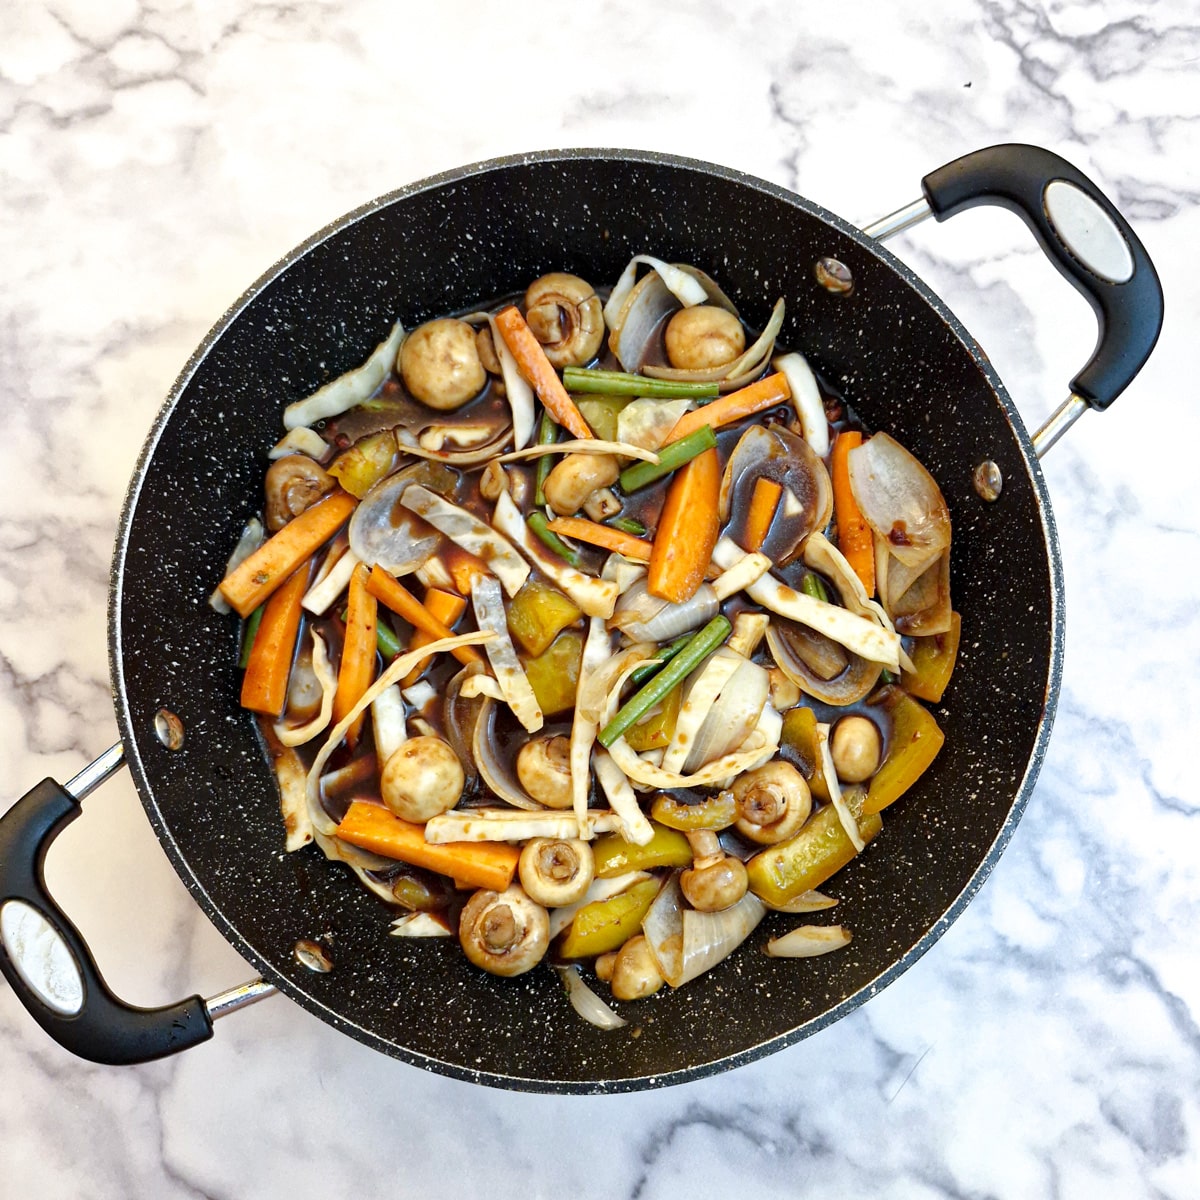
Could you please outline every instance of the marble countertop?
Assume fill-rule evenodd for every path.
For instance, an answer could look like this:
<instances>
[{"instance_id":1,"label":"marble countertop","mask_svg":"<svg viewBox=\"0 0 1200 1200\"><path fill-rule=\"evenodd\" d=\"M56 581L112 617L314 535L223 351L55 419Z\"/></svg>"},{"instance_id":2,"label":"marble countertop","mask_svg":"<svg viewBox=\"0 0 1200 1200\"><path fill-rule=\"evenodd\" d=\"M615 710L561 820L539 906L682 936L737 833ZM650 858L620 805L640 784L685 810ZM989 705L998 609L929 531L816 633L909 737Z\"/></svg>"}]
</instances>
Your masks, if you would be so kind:
<instances>
[{"instance_id":1,"label":"marble countertop","mask_svg":"<svg viewBox=\"0 0 1200 1200\"><path fill-rule=\"evenodd\" d=\"M434 1196L663 1196L1186 1197L1200 1193L1200 794L1193 779L1200 648L1195 373L1185 354L1200 295L1200 6L1195 1L933 0L920 6L605 0L590 5L338 2L11 0L0 9L0 387L8 431L0 443L0 764L9 787L0 808L47 774L64 780L116 740L106 657L107 570L122 497L148 427L187 356L232 300L274 260L325 222L387 190L465 161L537 148L608 145L673 151L730 165L794 189L861 223L917 198L922 174L970 149L1010 139L1045 144L1087 171L1132 220L1163 277L1168 319L1153 360L1111 413L1086 416L1044 462L1062 540L1069 620L1059 715L1040 781L1010 846L978 897L929 954L854 1014L793 1048L723 1076L649 1093L590 1098L510 1094L431 1075L371 1052L279 997L223 1021L207 1046L151 1066L109 1070L73 1059L43 1036L5 985L0 988L0 1191L6 1195L164 1198L373 1194ZM133 1003L155 1004L240 983L250 971L196 908L159 847L126 774L93 795L48 860L50 886L87 935L112 986ZM1094 341L1094 318L1008 213L974 212L892 242L980 340L1033 428L1056 406Z\"/></svg>"}]
</instances>

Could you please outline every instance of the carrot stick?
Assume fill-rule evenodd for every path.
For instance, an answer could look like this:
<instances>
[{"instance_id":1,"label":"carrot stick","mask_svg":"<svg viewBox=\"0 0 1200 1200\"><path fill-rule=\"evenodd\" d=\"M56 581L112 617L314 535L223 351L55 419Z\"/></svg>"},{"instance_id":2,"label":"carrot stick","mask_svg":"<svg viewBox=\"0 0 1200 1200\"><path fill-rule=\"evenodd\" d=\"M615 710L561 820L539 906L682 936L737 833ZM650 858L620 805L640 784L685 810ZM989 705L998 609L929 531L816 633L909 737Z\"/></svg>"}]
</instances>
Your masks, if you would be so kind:
<instances>
[{"instance_id":1,"label":"carrot stick","mask_svg":"<svg viewBox=\"0 0 1200 1200\"><path fill-rule=\"evenodd\" d=\"M761 475L755 482L741 546L749 552L758 551L765 540L777 509L782 493L782 488L780 484Z\"/></svg>"},{"instance_id":2,"label":"carrot stick","mask_svg":"<svg viewBox=\"0 0 1200 1200\"><path fill-rule=\"evenodd\" d=\"M243 619L256 608L292 574L299 565L336 532L356 507L357 501L346 492L338 490L294 518L246 559L219 584L219 591Z\"/></svg>"},{"instance_id":3,"label":"carrot stick","mask_svg":"<svg viewBox=\"0 0 1200 1200\"><path fill-rule=\"evenodd\" d=\"M789 400L791 393L785 377L782 373L775 373L683 415L672 428L664 445L673 442L705 425L710 425L714 430Z\"/></svg>"},{"instance_id":4,"label":"carrot stick","mask_svg":"<svg viewBox=\"0 0 1200 1200\"><path fill-rule=\"evenodd\" d=\"M831 472L838 547L862 582L869 597L875 594L875 567L873 535L854 498L850 483L848 463L848 453L862 443L862 433L857 431L847 431L838 435L833 446L831 461Z\"/></svg>"},{"instance_id":5,"label":"carrot stick","mask_svg":"<svg viewBox=\"0 0 1200 1200\"><path fill-rule=\"evenodd\" d=\"M248 664L243 677L240 701L243 708L277 717L284 710L289 679L302 613L301 602L307 589L311 560L285 579L265 603L261 620L250 651Z\"/></svg>"},{"instance_id":6,"label":"carrot stick","mask_svg":"<svg viewBox=\"0 0 1200 1200\"><path fill-rule=\"evenodd\" d=\"M511 883L520 855L520 848L506 843L484 842L455 842L433 845L425 843L423 826L405 821L377 804L357 800L352 802L336 831L339 838L369 851L449 876L467 886L503 892Z\"/></svg>"},{"instance_id":7,"label":"carrot stick","mask_svg":"<svg viewBox=\"0 0 1200 1200\"><path fill-rule=\"evenodd\" d=\"M345 633L333 706L332 720L334 724L340 722L361 698L375 678L377 643L377 599L367 589L368 571L364 564L358 564L350 579ZM361 731L364 714L360 714L348 728L345 738L351 747L356 745Z\"/></svg>"},{"instance_id":8,"label":"carrot stick","mask_svg":"<svg viewBox=\"0 0 1200 1200\"><path fill-rule=\"evenodd\" d=\"M721 469L717 449L710 449L689 462L674 475L661 512L650 559L647 584L650 594L675 603L685 602L695 594L705 577L719 533L719 500Z\"/></svg>"},{"instance_id":9,"label":"carrot stick","mask_svg":"<svg viewBox=\"0 0 1200 1200\"><path fill-rule=\"evenodd\" d=\"M521 372L557 423L566 427L577 438L587 439L595 436L563 385L541 346L516 307L509 305L494 317L496 327L514 357Z\"/></svg>"},{"instance_id":10,"label":"carrot stick","mask_svg":"<svg viewBox=\"0 0 1200 1200\"><path fill-rule=\"evenodd\" d=\"M580 518L568 517L559 517L548 521L548 528L555 533L618 553L636 561L647 562L651 559L652 543L617 529Z\"/></svg>"},{"instance_id":11,"label":"carrot stick","mask_svg":"<svg viewBox=\"0 0 1200 1200\"><path fill-rule=\"evenodd\" d=\"M455 636L445 623L432 614L402 585L377 564L372 568L366 584L366 589L382 603L418 629L423 630L436 640ZM451 651L455 657L465 665L484 662L473 646L462 646Z\"/></svg>"},{"instance_id":12,"label":"carrot stick","mask_svg":"<svg viewBox=\"0 0 1200 1200\"><path fill-rule=\"evenodd\" d=\"M424 607L436 619L442 622L447 628L451 628L466 608L466 600L461 596L445 590L431 587L427 589L424 598ZM419 628L414 630L408 649L415 650L434 640L433 635ZM428 660L417 665L402 681L402 689L413 685L429 666L432 660Z\"/></svg>"}]
</instances>

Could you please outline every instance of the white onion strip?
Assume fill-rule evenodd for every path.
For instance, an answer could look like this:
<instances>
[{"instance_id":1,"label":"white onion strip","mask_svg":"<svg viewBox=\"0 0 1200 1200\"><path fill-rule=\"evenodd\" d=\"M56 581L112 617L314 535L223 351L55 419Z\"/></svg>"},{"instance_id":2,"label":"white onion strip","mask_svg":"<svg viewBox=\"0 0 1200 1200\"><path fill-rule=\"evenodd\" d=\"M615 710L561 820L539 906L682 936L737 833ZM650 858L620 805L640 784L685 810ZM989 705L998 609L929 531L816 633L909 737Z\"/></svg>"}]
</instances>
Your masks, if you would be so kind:
<instances>
[{"instance_id":1,"label":"white onion strip","mask_svg":"<svg viewBox=\"0 0 1200 1200\"><path fill-rule=\"evenodd\" d=\"M685 308L704 303L708 297L703 285L696 279L681 269L653 256L637 255L631 259L614 286L604 310L604 317L609 330L614 329L619 315L635 284L638 264L647 264L659 275L668 289Z\"/></svg>"},{"instance_id":2,"label":"white onion strip","mask_svg":"<svg viewBox=\"0 0 1200 1200\"><path fill-rule=\"evenodd\" d=\"M823 458L828 454L830 447L828 424L818 384L808 363L801 354L793 352L777 357L772 364L776 370L782 372L787 380L794 407L806 441L817 456Z\"/></svg>"},{"instance_id":3,"label":"white onion strip","mask_svg":"<svg viewBox=\"0 0 1200 1200\"><path fill-rule=\"evenodd\" d=\"M333 564L325 574L307 590L302 600L302 607L313 614L320 615L325 613L347 587L354 571L361 561L353 551L347 549Z\"/></svg>"},{"instance_id":4,"label":"white onion strip","mask_svg":"<svg viewBox=\"0 0 1200 1200\"><path fill-rule=\"evenodd\" d=\"M737 593L746 589L769 571L773 564L768 556L757 551L748 553L731 567L716 577L711 585L718 601L722 603Z\"/></svg>"},{"instance_id":5,"label":"white onion strip","mask_svg":"<svg viewBox=\"0 0 1200 1200\"><path fill-rule=\"evenodd\" d=\"M493 315L489 314L485 316L491 332L493 345L500 364L506 393L512 411L514 447L519 451L528 444L533 434L535 422L534 391L522 374L511 351L497 329Z\"/></svg>"},{"instance_id":6,"label":"white onion strip","mask_svg":"<svg viewBox=\"0 0 1200 1200\"><path fill-rule=\"evenodd\" d=\"M334 699L337 687L337 676L332 667L324 639L320 634L314 631L312 661L314 673L322 690L322 699L318 713L312 720L298 727L289 727L281 722L275 725L275 735L284 746L292 747L307 743L323 731L328 725L332 715Z\"/></svg>"},{"instance_id":7,"label":"white onion strip","mask_svg":"<svg viewBox=\"0 0 1200 1200\"><path fill-rule=\"evenodd\" d=\"M541 457L549 454L580 453L606 454L639 459L656 465L661 460L656 452L628 442L593 439L575 439L556 443L532 445L498 456L497 461L502 463Z\"/></svg>"},{"instance_id":8,"label":"white onion strip","mask_svg":"<svg viewBox=\"0 0 1200 1200\"><path fill-rule=\"evenodd\" d=\"M625 775L606 751L598 748L593 757L593 768L596 777L619 823L617 831L625 841L639 846L647 844L655 836L653 827L642 811L637 798Z\"/></svg>"},{"instance_id":9,"label":"white onion strip","mask_svg":"<svg viewBox=\"0 0 1200 1200\"><path fill-rule=\"evenodd\" d=\"M843 829L858 853L862 854L866 844L859 830L857 820L844 799L833 762L829 743L830 725L819 722L816 726L816 743L822 766L822 771L830 796L831 800Z\"/></svg>"},{"instance_id":10,"label":"white onion strip","mask_svg":"<svg viewBox=\"0 0 1200 1200\"><path fill-rule=\"evenodd\" d=\"M769 956L783 958L802 958L819 956L844 947L851 942L851 931L842 925L823 926L802 925L783 935L770 939L764 950Z\"/></svg>"},{"instance_id":11,"label":"white onion strip","mask_svg":"<svg viewBox=\"0 0 1200 1200\"><path fill-rule=\"evenodd\" d=\"M329 382L307 397L289 405L284 409L283 420L285 429L293 430L342 413L369 398L383 382L395 362L404 334L403 325L397 320L385 341L380 343L364 363Z\"/></svg>"},{"instance_id":12,"label":"white onion strip","mask_svg":"<svg viewBox=\"0 0 1200 1200\"><path fill-rule=\"evenodd\" d=\"M268 451L268 459L273 461L295 454L302 454L317 460L322 459L329 450L329 446L316 430L302 426L290 431Z\"/></svg>"},{"instance_id":13,"label":"white onion strip","mask_svg":"<svg viewBox=\"0 0 1200 1200\"><path fill-rule=\"evenodd\" d=\"M372 720L378 765L381 771L388 760L407 740L406 711L398 682L384 690L374 700L371 705Z\"/></svg>"},{"instance_id":14,"label":"white onion strip","mask_svg":"<svg viewBox=\"0 0 1200 1200\"><path fill-rule=\"evenodd\" d=\"M566 988L570 1002L574 1010L579 1016L590 1024L605 1031L623 1027L628 1023L620 1016L583 981L580 969L575 963L565 965L556 965L555 969Z\"/></svg>"},{"instance_id":15,"label":"white onion strip","mask_svg":"<svg viewBox=\"0 0 1200 1200\"><path fill-rule=\"evenodd\" d=\"M477 624L480 629L490 631L495 636L483 647L507 705L528 733L538 732L543 726L543 714L531 684L518 658L507 628L507 622L499 583L492 576L480 575L473 582L471 596Z\"/></svg>"}]
</instances>

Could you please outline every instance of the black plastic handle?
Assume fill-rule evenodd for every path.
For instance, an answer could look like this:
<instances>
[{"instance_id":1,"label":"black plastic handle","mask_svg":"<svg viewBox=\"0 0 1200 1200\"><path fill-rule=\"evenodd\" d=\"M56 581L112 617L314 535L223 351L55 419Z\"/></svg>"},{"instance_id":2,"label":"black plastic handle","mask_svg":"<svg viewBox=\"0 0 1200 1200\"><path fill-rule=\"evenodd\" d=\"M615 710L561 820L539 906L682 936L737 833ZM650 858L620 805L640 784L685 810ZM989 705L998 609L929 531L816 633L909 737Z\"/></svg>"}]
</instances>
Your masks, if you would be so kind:
<instances>
[{"instance_id":1,"label":"black plastic handle","mask_svg":"<svg viewBox=\"0 0 1200 1200\"><path fill-rule=\"evenodd\" d=\"M1054 265L1092 303L1099 325L1098 345L1085 366L1071 382L1071 391L1099 410L1106 409L1129 384L1147 360L1160 333L1164 309L1162 288L1151 260L1127 222L1093 182L1063 158L1043 148L1022 144L1003 144L970 153L930 173L921 181L925 197L938 221L975 205L988 204L1009 208L1023 218ZM1062 229L1053 219L1057 200L1095 218L1112 247L1116 235L1127 249L1127 278L1114 278L1088 261L1088 249L1077 235L1072 246L1071 231ZM1061 186L1048 197L1048 188L1057 181Z\"/></svg>"},{"instance_id":2,"label":"black plastic handle","mask_svg":"<svg viewBox=\"0 0 1200 1200\"><path fill-rule=\"evenodd\" d=\"M46 852L56 836L82 812L78 801L53 780L43 780L0 818L0 909L13 900L32 906L54 929L71 952L83 986L82 1006L74 1014L65 1014L52 1007L25 981L0 937L0 968L25 1006L46 1032L71 1053L95 1062L114 1065L148 1062L183 1050L212 1037L212 1022L202 998L197 995L173 1005L145 1010L123 1003L106 985L82 936L51 898L45 887L43 868Z\"/></svg>"}]
</instances>

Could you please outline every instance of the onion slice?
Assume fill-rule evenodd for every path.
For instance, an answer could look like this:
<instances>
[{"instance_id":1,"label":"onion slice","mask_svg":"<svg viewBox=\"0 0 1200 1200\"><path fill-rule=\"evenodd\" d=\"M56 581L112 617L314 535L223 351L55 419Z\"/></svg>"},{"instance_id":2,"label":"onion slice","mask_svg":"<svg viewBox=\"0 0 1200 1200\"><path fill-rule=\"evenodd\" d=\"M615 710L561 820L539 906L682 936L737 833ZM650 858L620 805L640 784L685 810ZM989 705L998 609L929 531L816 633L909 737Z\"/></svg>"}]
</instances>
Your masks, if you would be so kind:
<instances>
[{"instance_id":1,"label":"onion slice","mask_svg":"<svg viewBox=\"0 0 1200 1200\"><path fill-rule=\"evenodd\" d=\"M510 708L524 728L531 733L541 730L543 723L543 714L528 678L518 658L509 634L500 585L494 577L482 574L476 578L472 587L472 601L478 628L494 635L483 648L492 670Z\"/></svg>"},{"instance_id":2,"label":"onion slice","mask_svg":"<svg viewBox=\"0 0 1200 1200\"><path fill-rule=\"evenodd\" d=\"M307 397L291 404L284 410L283 421L285 429L293 430L303 426L311 426L320 420L338 415L371 397L384 381L396 360L404 334L403 325L397 320L385 341L380 343L364 363L329 382Z\"/></svg>"},{"instance_id":3,"label":"onion slice","mask_svg":"<svg viewBox=\"0 0 1200 1200\"><path fill-rule=\"evenodd\" d=\"M281 722L275 725L275 733L281 744L288 747L294 747L311 741L327 727L331 718L338 677L332 668L324 638L314 630L312 659L313 671L322 690L322 698L318 714L308 722L298 727L290 727Z\"/></svg>"},{"instance_id":4,"label":"onion slice","mask_svg":"<svg viewBox=\"0 0 1200 1200\"><path fill-rule=\"evenodd\" d=\"M528 444L533 434L535 422L534 390L522 375L511 351L497 329L492 315L488 314L486 318L492 335L492 342L500 364L507 397L511 408L513 421L512 428L515 449L520 450Z\"/></svg>"},{"instance_id":5,"label":"onion slice","mask_svg":"<svg viewBox=\"0 0 1200 1200\"><path fill-rule=\"evenodd\" d=\"M381 771L388 760L408 739L406 711L398 682L383 691L371 703L372 721L377 760Z\"/></svg>"},{"instance_id":6,"label":"onion slice","mask_svg":"<svg viewBox=\"0 0 1200 1200\"><path fill-rule=\"evenodd\" d=\"M818 457L823 459L830 451L829 428L820 391L815 377L806 359L800 353L792 352L775 358L772 365L778 371L782 372L787 380L794 407L806 442Z\"/></svg>"},{"instance_id":7,"label":"onion slice","mask_svg":"<svg viewBox=\"0 0 1200 1200\"><path fill-rule=\"evenodd\" d=\"M590 1024L604 1030L610 1030L623 1027L628 1023L593 991L583 979L580 969L576 964L554 966L565 987L571 1004L576 1013Z\"/></svg>"},{"instance_id":8,"label":"onion slice","mask_svg":"<svg viewBox=\"0 0 1200 1200\"><path fill-rule=\"evenodd\" d=\"M635 287L636 272L639 264L649 265L661 281L664 288L673 295L680 305L688 307L703 303L708 299L707 291L698 279L689 271L649 255L637 255L631 259L614 286L604 310L605 321L610 329L616 331L624 321L625 315L622 311Z\"/></svg>"},{"instance_id":9,"label":"onion slice","mask_svg":"<svg viewBox=\"0 0 1200 1200\"><path fill-rule=\"evenodd\" d=\"M792 958L815 957L842 948L851 942L851 931L842 925L824 926L802 925L783 935L770 939L765 948L766 954L773 957Z\"/></svg>"},{"instance_id":10,"label":"onion slice","mask_svg":"<svg viewBox=\"0 0 1200 1200\"><path fill-rule=\"evenodd\" d=\"M660 461L659 455L652 450L631 443L593 439L574 439L556 443L533 445L497 457L501 463L567 453L585 453L613 455L637 459L655 464Z\"/></svg>"},{"instance_id":11,"label":"onion slice","mask_svg":"<svg viewBox=\"0 0 1200 1200\"><path fill-rule=\"evenodd\" d=\"M431 913L418 911L408 913L396 919L391 925L390 936L406 938L421 938L454 936L454 932L443 920Z\"/></svg>"},{"instance_id":12,"label":"onion slice","mask_svg":"<svg viewBox=\"0 0 1200 1200\"><path fill-rule=\"evenodd\" d=\"M857 821L844 798L832 759L829 743L830 725L819 722L816 726L816 743L822 766L822 772L834 807L844 831L858 854L862 853L866 845L859 830Z\"/></svg>"},{"instance_id":13,"label":"onion slice","mask_svg":"<svg viewBox=\"0 0 1200 1200\"><path fill-rule=\"evenodd\" d=\"M294 454L302 454L319 461L329 452L329 445L315 430L305 427L299 427L290 431L268 451L268 459L273 461Z\"/></svg>"},{"instance_id":14,"label":"onion slice","mask_svg":"<svg viewBox=\"0 0 1200 1200\"><path fill-rule=\"evenodd\" d=\"M597 780L619 822L617 832L627 842L637 845L645 845L652 840L654 833L653 827L640 808L637 798L627 778L606 751L597 748L593 757L593 768Z\"/></svg>"}]
</instances>

